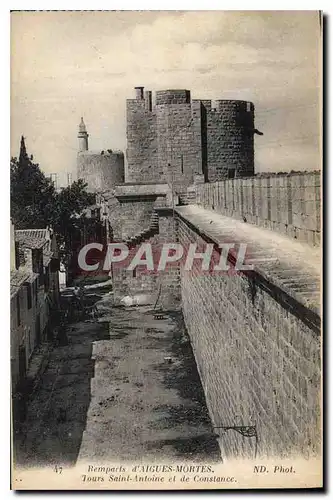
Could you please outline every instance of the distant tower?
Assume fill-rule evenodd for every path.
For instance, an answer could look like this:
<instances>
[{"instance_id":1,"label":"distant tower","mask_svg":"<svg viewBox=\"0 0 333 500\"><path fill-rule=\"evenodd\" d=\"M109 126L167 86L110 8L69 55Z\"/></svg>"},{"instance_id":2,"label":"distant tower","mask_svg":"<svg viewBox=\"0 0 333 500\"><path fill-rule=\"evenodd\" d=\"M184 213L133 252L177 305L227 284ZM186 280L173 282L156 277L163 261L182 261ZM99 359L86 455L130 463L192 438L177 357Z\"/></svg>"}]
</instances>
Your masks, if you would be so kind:
<instances>
[{"instance_id":1,"label":"distant tower","mask_svg":"<svg viewBox=\"0 0 333 500\"><path fill-rule=\"evenodd\" d=\"M86 127L83 120L83 117L81 117L81 121L79 125L78 140L79 138L79 152L86 151L88 150L88 134L86 130Z\"/></svg>"},{"instance_id":2,"label":"distant tower","mask_svg":"<svg viewBox=\"0 0 333 500\"><path fill-rule=\"evenodd\" d=\"M59 188L58 187L58 177L57 173L51 173L50 176L50 178L53 183L55 189Z\"/></svg>"},{"instance_id":3,"label":"distant tower","mask_svg":"<svg viewBox=\"0 0 333 500\"><path fill-rule=\"evenodd\" d=\"M20 152L19 159L19 163L21 164L28 159L28 156L26 151L25 140L23 136L21 136Z\"/></svg>"}]
</instances>

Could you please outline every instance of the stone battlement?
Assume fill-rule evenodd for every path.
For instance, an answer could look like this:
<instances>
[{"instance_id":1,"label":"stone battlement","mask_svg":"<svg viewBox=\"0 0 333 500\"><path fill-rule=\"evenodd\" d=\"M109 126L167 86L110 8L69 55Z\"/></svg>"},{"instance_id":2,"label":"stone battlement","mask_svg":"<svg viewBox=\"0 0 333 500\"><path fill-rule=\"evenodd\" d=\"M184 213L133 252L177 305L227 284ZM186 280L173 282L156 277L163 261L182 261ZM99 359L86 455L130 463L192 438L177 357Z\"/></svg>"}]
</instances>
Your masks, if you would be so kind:
<instances>
[{"instance_id":1,"label":"stone battlement","mask_svg":"<svg viewBox=\"0 0 333 500\"><path fill-rule=\"evenodd\" d=\"M312 246L320 246L321 240L321 177L320 172L304 172L296 174L265 175L244 179L225 180L213 183L199 184L195 186L195 197L194 202L205 208L212 209L221 214L237 219L245 220L248 224L252 224L263 227L288 236L293 239L305 242Z\"/></svg>"},{"instance_id":2,"label":"stone battlement","mask_svg":"<svg viewBox=\"0 0 333 500\"><path fill-rule=\"evenodd\" d=\"M181 104L190 103L191 98L189 90L165 90L161 91L156 91L156 104L157 106L165 104Z\"/></svg>"},{"instance_id":3,"label":"stone battlement","mask_svg":"<svg viewBox=\"0 0 333 500\"><path fill-rule=\"evenodd\" d=\"M203 175L206 182L210 181L254 175L254 103L242 100L191 100L191 92L185 89L161 90L156 92L154 106L151 91L144 92L144 88L140 87L136 89L136 99L127 99L127 142L128 182L159 180L176 183L179 191L192 184L196 175Z\"/></svg>"}]
</instances>

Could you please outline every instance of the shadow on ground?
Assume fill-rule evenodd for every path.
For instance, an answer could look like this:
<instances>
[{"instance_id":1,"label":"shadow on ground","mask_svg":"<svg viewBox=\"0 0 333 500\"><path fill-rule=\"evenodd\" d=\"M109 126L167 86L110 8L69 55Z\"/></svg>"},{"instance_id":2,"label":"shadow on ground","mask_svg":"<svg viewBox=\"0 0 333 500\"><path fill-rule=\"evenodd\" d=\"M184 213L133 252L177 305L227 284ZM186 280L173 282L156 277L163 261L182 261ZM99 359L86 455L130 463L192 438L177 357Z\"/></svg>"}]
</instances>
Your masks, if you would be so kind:
<instances>
[{"instance_id":1,"label":"shadow on ground","mask_svg":"<svg viewBox=\"0 0 333 500\"><path fill-rule=\"evenodd\" d=\"M66 331L68 339L68 345L54 347L51 353L48 364L42 376L37 390L28 403L27 417L22 427L20 435L14 436L14 459L18 467L56 466L74 466L80 449L82 437L86 424L87 412L90 404L91 380L94 376L94 366L95 362L92 358L93 343L99 340L109 339L109 322L93 322L86 320L67 325Z\"/></svg>"},{"instance_id":2,"label":"shadow on ground","mask_svg":"<svg viewBox=\"0 0 333 500\"><path fill-rule=\"evenodd\" d=\"M154 367L163 374L163 384L169 389L176 390L182 400L187 403L182 406L162 405L155 407L155 411L162 414L156 425L160 425L162 421L165 428L175 428L180 425L202 429L202 434L181 438L165 440L150 444L154 447L172 446L177 452L178 458L186 458L195 461L203 461L207 460L219 462L221 460L220 451L207 409L205 397L201 382L194 359L192 347L186 329L181 311L165 311L165 315L172 319L176 326L173 330L171 343L170 364L163 363Z\"/></svg>"}]
</instances>

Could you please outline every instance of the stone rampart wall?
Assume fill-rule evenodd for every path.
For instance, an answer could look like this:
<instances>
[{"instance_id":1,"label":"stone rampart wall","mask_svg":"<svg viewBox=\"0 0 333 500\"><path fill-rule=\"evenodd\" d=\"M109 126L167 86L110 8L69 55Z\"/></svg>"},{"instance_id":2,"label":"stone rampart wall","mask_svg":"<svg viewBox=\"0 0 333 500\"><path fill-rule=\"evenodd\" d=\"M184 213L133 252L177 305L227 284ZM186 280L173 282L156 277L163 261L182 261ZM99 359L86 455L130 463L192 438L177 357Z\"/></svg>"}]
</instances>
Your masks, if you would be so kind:
<instances>
[{"instance_id":1,"label":"stone rampart wall","mask_svg":"<svg viewBox=\"0 0 333 500\"><path fill-rule=\"evenodd\" d=\"M244 179L232 179L212 183L200 184L196 185L196 203L206 208L213 209L222 214L248 222L289 236L314 246L320 245L321 237L321 175L317 172L307 172L300 174L290 174L256 177Z\"/></svg>"}]
</instances>

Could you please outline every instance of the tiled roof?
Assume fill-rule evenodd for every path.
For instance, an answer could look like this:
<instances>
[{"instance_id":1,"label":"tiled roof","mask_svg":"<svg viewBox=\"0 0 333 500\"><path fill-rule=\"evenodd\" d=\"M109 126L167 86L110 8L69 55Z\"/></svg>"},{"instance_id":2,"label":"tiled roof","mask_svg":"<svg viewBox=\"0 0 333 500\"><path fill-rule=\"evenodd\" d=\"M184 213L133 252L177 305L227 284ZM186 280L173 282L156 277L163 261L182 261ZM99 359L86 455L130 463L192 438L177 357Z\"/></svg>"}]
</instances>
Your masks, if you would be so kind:
<instances>
[{"instance_id":1,"label":"tiled roof","mask_svg":"<svg viewBox=\"0 0 333 500\"><path fill-rule=\"evenodd\" d=\"M47 231L46 229L30 229L26 230L15 230L15 240L21 245L33 249L38 249L43 247L48 240Z\"/></svg>"},{"instance_id":2,"label":"tiled roof","mask_svg":"<svg viewBox=\"0 0 333 500\"><path fill-rule=\"evenodd\" d=\"M29 273L28 271L24 270L12 270L10 276L10 298L12 298L18 293L24 282L31 278L33 273Z\"/></svg>"},{"instance_id":3,"label":"tiled roof","mask_svg":"<svg viewBox=\"0 0 333 500\"><path fill-rule=\"evenodd\" d=\"M30 273L27 279L26 278L26 282L31 283L33 283L38 277L39 275L40 274L32 272L34 273Z\"/></svg>"},{"instance_id":4,"label":"tiled roof","mask_svg":"<svg viewBox=\"0 0 333 500\"><path fill-rule=\"evenodd\" d=\"M25 235L28 237L32 237L42 239L47 239L48 237L49 232L48 229L44 228L42 229L30 229L20 230L16 230L15 233L21 235Z\"/></svg>"},{"instance_id":5,"label":"tiled roof","mask_svg":"<svg viewBox=\"0 0 333 500\"><path fill-rule=\"evenodd\" d=\"M15 230L15 240L18 242L21 249L25 248L36 249L43 249L43 265L46 266L48 265L53 255L51 248L51 241L48 229L29 229L25 230ZM20 256L20 263L22 258L22 253Z\"/></svg>"}]
</instances>

